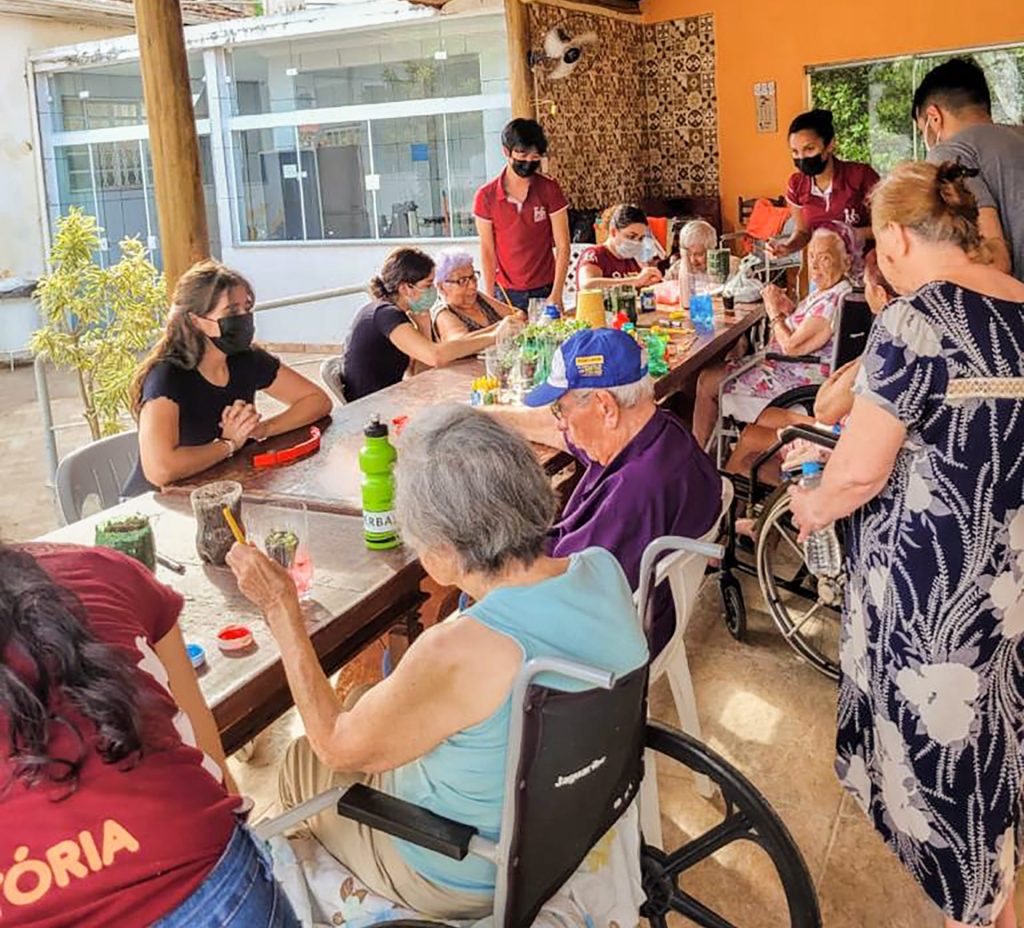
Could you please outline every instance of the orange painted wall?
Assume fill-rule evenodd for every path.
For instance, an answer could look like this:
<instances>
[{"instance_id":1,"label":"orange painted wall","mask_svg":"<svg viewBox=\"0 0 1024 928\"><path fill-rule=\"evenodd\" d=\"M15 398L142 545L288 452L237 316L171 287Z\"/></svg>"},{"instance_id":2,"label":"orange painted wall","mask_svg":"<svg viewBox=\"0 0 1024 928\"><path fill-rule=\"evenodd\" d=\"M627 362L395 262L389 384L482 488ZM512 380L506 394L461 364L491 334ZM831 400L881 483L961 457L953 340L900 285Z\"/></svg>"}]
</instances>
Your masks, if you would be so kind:
<instances>
[{"instance_id":1,"label":"orange painted wall","mask_svg":"<svg viewBox=\"0 0 1024 928\"><path fill-rule=\"evenodd\" d=\"M807 107L805 66L946 49L1024 41L1024 0L779 0L643 0L644 19L653 22L710 12L715 16L717 93L722 207L727 225L735 222L737 196L780 195L792 170L785 130L792 118ZM773 134L756 133L754 83L771 80L776 81L779 131Z\"/></svg>"}]
</instances>

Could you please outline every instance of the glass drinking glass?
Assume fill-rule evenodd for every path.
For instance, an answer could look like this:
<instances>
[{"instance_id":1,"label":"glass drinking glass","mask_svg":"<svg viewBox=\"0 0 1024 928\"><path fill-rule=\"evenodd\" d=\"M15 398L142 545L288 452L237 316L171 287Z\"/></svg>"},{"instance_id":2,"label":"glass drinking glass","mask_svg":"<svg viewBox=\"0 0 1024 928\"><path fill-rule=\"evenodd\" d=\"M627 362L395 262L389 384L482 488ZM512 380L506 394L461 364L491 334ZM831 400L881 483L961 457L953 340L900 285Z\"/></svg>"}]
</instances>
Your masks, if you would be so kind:
<instances>
[{"instance_id":1,"label":"glass drinking glass","mask_svg":"<svg viewBox=\"0 0 1024 928\"><path fill-rule=\"evenodd\" d=\"M251 506L247 509L247 518L250 529L250 541L255 543L271 558L287 569L296 587L300 601L311 597L314 581L314 565L310 547L309 520L306 504L298 502Z\"/></svg>"}]
</instances>

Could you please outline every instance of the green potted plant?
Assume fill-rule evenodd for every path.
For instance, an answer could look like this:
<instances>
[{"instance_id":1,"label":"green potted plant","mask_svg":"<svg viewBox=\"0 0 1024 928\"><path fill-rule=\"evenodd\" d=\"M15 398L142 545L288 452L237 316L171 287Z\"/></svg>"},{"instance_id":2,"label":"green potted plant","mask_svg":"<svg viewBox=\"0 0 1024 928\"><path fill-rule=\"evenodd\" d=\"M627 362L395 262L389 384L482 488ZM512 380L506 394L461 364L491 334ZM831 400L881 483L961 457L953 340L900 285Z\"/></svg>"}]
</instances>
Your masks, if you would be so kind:
<instances>
[{"instance_id":1,"label":"green potted plant","mask_svg":"<svg viewBox=\"0 0 1024 928\"><path fill-rule=\"evenodd\" d=\"M58 221L49 261L50 272L40 280L35 293L45 325L33 334L31 345L33 352L60 367L75 370L85 418L94 440L121 431L123 415L129 410L128 388L140 355L154 343L162 329L167 307L166 285L163 276L149 260L145 247L135 238L126 238L120 243L122 258L115 264L103 269L93 258L100 248L101 230L95 218L74 207Z\"/></svg>"}]
</instances>

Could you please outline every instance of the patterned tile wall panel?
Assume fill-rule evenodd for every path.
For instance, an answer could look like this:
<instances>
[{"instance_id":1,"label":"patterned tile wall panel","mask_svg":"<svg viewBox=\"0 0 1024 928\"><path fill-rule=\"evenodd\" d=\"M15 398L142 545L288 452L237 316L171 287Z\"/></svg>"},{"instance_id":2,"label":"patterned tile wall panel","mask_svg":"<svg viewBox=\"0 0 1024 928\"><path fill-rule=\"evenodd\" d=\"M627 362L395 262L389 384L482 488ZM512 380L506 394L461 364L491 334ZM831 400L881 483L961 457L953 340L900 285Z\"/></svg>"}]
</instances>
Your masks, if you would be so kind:
<instances>
[{"instance_id":1,"label":"patterned tile wall panel","mask_svg":"<svg viewBox=\"0 0 1024 928\"><path fill-rule=\"evenodd\" d=\"M584 59L567 79L547 80L542 67L538 72L539 99L555 101L555 115L542 105L540 117L551 142L551 168L575 208L602 208L617 202L648 197L717 195L719 179L714 26L712 14L647 25L635 24L603 16L568 11L539 3L529 4L531 48L541 49L546 31L559 24L571 34L595 31L599 42L584 49Z\"/></svg>"},{"instance_id":2,"label":"patterned tile wall panel","mask_svg":"<svg viewBox=\"0 0 1024 928\"><path fill-rule=\"evenodd\" d=\"M550 172L558 179L572 207L594 208L643 197L645 189L646 135L644 80L638 64L642 56L644 26L603 16L578 13L539 3L529 3L531 49L542 50L547 31L560 24L571 36L594 31L599 41L583 49L583 58L568 77L558 80L547 79L548 63L537 69L539 99L555 101L556 113L550 116L549 108L541 105L541 122L549 139L551 153Z\"/></svg>"},{"instance_id":3,"label":"patterned tile wall panel","mask_svg":"<svg viewBox=\"0 0 1024 928\"><path fill-rule=\"evenodd\" d=\"M643 50L649 147L647 191L649 197L680 196L716 196L719 189L719 158L715 77L715 48L713 15L707 14L673 21L647 25Z\"/></svg>"}]
</instances>

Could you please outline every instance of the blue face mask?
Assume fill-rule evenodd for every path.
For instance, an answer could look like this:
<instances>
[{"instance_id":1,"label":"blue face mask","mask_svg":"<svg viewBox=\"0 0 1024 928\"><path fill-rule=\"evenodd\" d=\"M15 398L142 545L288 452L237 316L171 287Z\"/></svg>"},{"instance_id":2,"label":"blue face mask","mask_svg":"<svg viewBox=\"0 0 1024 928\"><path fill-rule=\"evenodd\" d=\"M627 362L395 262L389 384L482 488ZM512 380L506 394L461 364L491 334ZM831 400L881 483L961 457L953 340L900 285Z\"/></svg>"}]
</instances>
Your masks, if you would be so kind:
<instances>
[{"instance_id":1,"label":"blue face mask","mask_svg":"<svg viewBox=\"0 0 1024 928\"><path fill-rule=\"evenodd\" d=\"M409 304L410 312L421 313L429 312L437 300L437 290L433 285L424 290L422 294Z\"/></svg>"}]
</instances>

